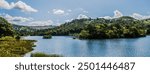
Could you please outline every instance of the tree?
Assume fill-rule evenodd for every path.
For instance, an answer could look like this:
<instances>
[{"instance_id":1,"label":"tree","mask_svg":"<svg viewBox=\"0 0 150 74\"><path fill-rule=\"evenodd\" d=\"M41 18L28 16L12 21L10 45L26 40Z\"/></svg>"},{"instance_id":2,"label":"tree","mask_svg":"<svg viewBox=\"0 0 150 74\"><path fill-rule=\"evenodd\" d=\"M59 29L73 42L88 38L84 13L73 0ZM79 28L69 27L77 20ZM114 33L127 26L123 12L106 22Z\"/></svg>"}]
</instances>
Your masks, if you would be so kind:
<instances>
[{"instance_id":1,"label":"tree","mask_svg":"<svg viewBox=\"0 0 150 74\"><path fill-rule=\"evenodd\" d=\"M83 29L79 35L79 39L80 38L88 39L90 35L88 31L84 30Z\"/></svg>"},{"instance_id":2,"label":"tree","mask_svg":"<svg viewBox=\"0 0 150 74\"><path fill-rule=\"evenodd\" d=\"M4 18L0 17L0 37L9 36L14 36L14 31L12 26L9 22L8 24L8 20L7 22Z\"/></svg>"}]
</instances>

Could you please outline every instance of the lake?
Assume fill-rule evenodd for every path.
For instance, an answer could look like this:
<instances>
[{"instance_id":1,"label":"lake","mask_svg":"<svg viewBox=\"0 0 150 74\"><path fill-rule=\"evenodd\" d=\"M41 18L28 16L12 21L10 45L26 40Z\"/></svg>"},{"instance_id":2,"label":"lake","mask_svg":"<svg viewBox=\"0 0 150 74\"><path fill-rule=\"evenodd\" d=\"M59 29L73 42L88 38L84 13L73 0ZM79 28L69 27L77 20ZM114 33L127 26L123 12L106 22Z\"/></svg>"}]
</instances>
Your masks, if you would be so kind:
<instances>
[{"instance_id":1,"label":"lake","mask_svg":"<svg viewBox=\"0 0 150 74\"><path fill-rule=\"evenodd\" d=\"M42 39L42 36L28 36L23 38L26 38L24 39L37 40L37 42L35 44L36 46L33 51L26 54L25 57L31 56L30 55L31 53L38 52L43 52L49 54L58 54L62 55L66 57L150 57L150 36L140 38L126 39L112 39L94 40L84 40L74 39L70 36L53 36L52 39Z\"/></svg>"}]
</instances>

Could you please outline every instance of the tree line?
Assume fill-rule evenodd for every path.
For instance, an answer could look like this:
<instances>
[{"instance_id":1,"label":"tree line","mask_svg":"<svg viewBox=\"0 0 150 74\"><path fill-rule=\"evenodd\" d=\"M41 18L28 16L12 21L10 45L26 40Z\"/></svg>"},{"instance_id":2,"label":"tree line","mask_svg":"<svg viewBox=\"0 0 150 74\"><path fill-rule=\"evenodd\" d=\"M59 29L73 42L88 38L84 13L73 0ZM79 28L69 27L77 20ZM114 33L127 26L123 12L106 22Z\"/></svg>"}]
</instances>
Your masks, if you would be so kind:
<instances>
[{"instance_id":1,"label":"tree line","mask_svg":"<svg viewBox=\"0 0 150 74\"><path fill-rule=\"evenodd\" d=\"M98 18L94 19L88 18L90 19L76 19L70 22L67 22L63 24L62 25L47 29L41 29L43 30L38 29L34 29L24 26L18 26L13 29L15 29L15 33L17 33L19 35L26 36L24 35L43 36L49 34L53 35L54 36L69 36L67 35L75 36L79 38L88 39L96 39L113 38L129 38L142 37L147 35L150 34L150 19L145 19L141 20L135 19L131 17L127 16L123 16L123 17L111 19ZM14 25L12 26L14 27Z\"/></svg>"},{"instance_id":2,"label":"tree line","mask_svg":"<svg viewBox=\"0 0 150 74\"><path fill-rule=\"evenodd\" d=\"M80 32L78 36L79 38L90 39L101 39L116 38L130 38L143 37L147 35L148 33L147 31L150 29L146 26L149 26L150 24L148 25L146 25L142 22L144 21L133 19L135 18L125 16L123 17L110 20L105 21L107 20L100 18L102 19L98 19L93 22L89 24ZM98 20L104 20L104 21L100 23L98 22L94 22Z\"/></svg>"}]
</instances>

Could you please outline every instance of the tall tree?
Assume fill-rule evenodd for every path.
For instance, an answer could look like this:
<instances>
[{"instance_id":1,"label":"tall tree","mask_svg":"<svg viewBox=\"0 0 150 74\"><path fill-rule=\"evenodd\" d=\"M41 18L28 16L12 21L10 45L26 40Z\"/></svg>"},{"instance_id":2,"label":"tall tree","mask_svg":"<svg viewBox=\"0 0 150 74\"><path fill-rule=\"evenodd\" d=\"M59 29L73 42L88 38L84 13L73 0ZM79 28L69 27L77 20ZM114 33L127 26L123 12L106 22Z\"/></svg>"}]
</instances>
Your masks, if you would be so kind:
<instances>
[{"instance_id":1,"label":"tall tree","mask_svg":"<svg viewBox=\"0 0 150 74\"><path fill-rule=\"evenodd\" d=\"M14 35L14 31L12 26L8 21L1 17L0 18L0 37L7 36L13 36Z\"/></svg>"}]
</instances>

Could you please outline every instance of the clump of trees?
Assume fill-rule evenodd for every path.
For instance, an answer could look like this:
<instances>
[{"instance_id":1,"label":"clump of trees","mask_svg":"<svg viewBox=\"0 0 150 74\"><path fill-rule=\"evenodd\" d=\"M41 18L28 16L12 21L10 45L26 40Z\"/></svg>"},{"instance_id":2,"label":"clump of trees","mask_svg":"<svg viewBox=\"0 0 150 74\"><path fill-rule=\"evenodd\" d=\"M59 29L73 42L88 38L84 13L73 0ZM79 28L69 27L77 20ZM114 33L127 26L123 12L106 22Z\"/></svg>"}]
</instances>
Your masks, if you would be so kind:
<instances>
[{"instance_id":1,"label":"clump of trees","mask_svg":"<svg viewBox=\"0 0 150 74\"><path fill-rule=\"evenodd\" d=\"M8 24L8 20L7 22L4 18L0 17L0 38L6 36L14 36L14 31L12 26L9 22Z\"/></svg>"},{"instance_id":2,"label":"clump of trees","mask_svg":"<svg viewBox=\"0 0 150 74\"><path fill-rule=\"evenodd\" d=\"M146 36L147 31L145 30L147 29L137 27L133 25L128 26L124 25L121 25L117 27L117 26L112 24L108 25L101 24L91 25L92 24L88 25L84 30L83 29L79 35L79 38L94 39L104 39L108 38L106 39L111 38L130 38L141 37Z\"/></svg>"},{"instance_id":3,"label":"clump of trees","mask_svg":"<svg viewBox=\"0 0 150 74\"><path fill-rule=\"evenodd\" d=\"M63 35L64 36L72 35L76 33L80 33L82 29L83 30L85 26L85 25L89 24L92 19L76 19L70 22L67 22L57 27L50 29L50 30L52 34L52 35L61 36Z\"/></svg>"},{"instance_id":4,"label":"clump of trees","mask_svg":"<svg viewBox=\"0 0 150 74\"><path fill-rule=\"evenodd\" d=\"M147 35L147 29L145 28L143 23L141 23L143 22L130 17L123 17L116 19L112 19L111 22L97 23L95 22L91 23L88 25L80 32L79 37L80 38L95 39L101 39L116 38L129 38L142 37Z\"/></svg>"},{"instance_id":5,"label":"clump of trees","mask_svg":"<svg viewBox=\"0 0 150 74\"><path fill-rule=\"evenodd\" d=\"M43 39L51 39L52 37L51 33L49 32L51 31L49 31L45 33L43 37Z\"/></svg>"}]
</instances>

